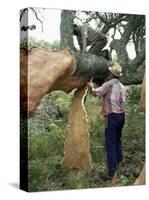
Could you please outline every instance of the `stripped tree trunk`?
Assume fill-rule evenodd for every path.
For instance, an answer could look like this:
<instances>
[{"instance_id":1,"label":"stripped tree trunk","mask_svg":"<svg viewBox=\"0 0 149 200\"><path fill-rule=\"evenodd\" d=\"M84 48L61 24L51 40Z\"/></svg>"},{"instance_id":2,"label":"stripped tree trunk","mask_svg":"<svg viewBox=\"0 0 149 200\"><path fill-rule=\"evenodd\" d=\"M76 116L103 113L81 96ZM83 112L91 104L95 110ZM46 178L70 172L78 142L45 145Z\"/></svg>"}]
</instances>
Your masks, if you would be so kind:
<instances>
[{"instance_id":1,"label":"stripped tree trunk","mask_svg":"<svg viewBox=\"0 0 149 200\"><path fill-rule=\"evenodd\" d=\"M81 56L73 52L66 48L60 51L56 52L46 51L36 48L29 51L24 50L26 49L21 49L20 56L20 65L21 69L20 72L21 81L20 83L21 109L23 113L28 113L30 118L35 113L36 109L42 98L46 94L56 90L61 90L67 93L71 92L73 89L77 89L73 98L70 110L69 118L69 122L70 128L69 133L66 139L64 153L63 165L70 168L89 169L91 168L91 163L90 148L88 134L87 120L87 116L84 105L84 101L87 94L86 83L89 80L94 77L94 81L99 84L99 85L103 83L108 74L108 70L109 64L107 60L102 57L90 54L82 54Z\"/></svg>"},{"instance_id":2,"label":"stripped tree trunk","mask_svg":"<svg viewBox=\"0 0 149 200\"><path fill-rule=\"evenodd\" d=\"M137 185L141 185L145 184L145 163L144 166L138 178L136 179L134 184ZM144 112L145 112L145 75L143 81L143 82L141 86L141 105Z\"/></svg>"},{"instance_id":3,"label":"stripped tree trunk","mask_svg":"<svg viewBox=\"0 0 149 200\"><path fill-rule=\"evenodd\" d=\"M69 120L69 132L66 138L64 146L64 157L62 161L62 165L69 168L84 169L88 170L92 168L90 151L89 136L87 122L88 122L87 115L84 104L85 99L87 95L88 90L86 87L82 87L84 88L81 88L76 91L72 100L72 103L70 107Z\"/></svg>"}]
</instances>

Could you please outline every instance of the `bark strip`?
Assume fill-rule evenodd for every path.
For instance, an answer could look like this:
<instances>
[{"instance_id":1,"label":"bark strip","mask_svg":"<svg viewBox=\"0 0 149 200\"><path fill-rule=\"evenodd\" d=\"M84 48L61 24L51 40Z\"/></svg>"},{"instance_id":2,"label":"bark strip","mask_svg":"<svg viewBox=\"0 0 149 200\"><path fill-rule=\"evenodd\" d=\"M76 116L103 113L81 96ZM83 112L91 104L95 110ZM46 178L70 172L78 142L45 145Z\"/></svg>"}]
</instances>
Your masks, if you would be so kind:
<instances>
[{"instance_id":1,"label":"bark strip","mask_svg":"<svg viewBox=\"0 0 149 200\"><path fill-rule=\"evenodd\" d=\"M88 90L86 86L85 87L78 89L75 93L70 107L69 120L69 131L64 144L64 157L62 161L62 165L65 167L71 168L82 169L90 170L92 168L92 164L90 152L89 136L87 122L88 122L87 115L84 104L87 94Z\"/></svg>"}]
</instances>

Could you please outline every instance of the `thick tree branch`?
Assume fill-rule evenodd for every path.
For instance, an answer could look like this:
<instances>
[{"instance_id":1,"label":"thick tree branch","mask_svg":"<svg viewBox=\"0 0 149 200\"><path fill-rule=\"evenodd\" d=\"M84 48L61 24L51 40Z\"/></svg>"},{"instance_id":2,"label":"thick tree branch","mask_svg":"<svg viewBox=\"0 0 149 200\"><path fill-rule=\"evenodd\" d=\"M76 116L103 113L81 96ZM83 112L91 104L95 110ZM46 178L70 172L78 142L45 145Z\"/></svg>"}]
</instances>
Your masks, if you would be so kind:
<instances>
[{"instance_id":1,"label":"thick tree branch","mask_svg":"<svg viewBox=\"0 0 149 200\"><path fill-rule=\"evenodd\" d=\"M106 25L108 26L110 24L108 20L106 19L108 18L105 18L102 16L97 12L96 13L97 17L99 18L101 22L102 22Z\"/></svg>"},{"instance_id":2,"label":"thick tree branch","mask_svg":"<svg viewBox=\"0 0 149 200\"><path fill-rule=\"evenodd\" d=\"M96 16L99 18L102 23L104 23L104 25L102 29L103 34L104 33L107 33L110 29L116 27L116 25L120 23L122 21L127 21L127 17L123 14L121 14L117 17L114 18L114 16L113 18L111 14L111 19L108 20L108 17L105 18L102 16L97 12L96 11Z\"/></svg>"},{"instance_id":3,"label":"thick tree branch","mask_svg":"<svg viewBox=\"0 0 149 200\"><path fill-rule=\"evenodd\" d=\"M102 13L100 14L96 12L85 12L86 16L87 14L86 21L88 22L93 19L100 20L102 27L102 33L106 33L114 27L114 32L112 37L113 39L110 45L110 50L115 49L117 56L117 60L123 68L123 75L124 75L122 79L123 83L128 84L140 84L142 81L144 68L142 66L145 59L145 55L144 44L145 43L141 42L144 38L144 33L142 30L145 25L143 16L134 15L118 14L108 14ZM93 73L94 67L93 68L90 66L95 66L100 64L100 60L93 56L87 55L81 54L83 55L75 55L77 64L77 69L75 73L76 76L82 77L84 76L88 78L94 77L97 82L103 78L99 77L101 78L96 77L96 73ZM68 46L72 49L74 49L73 40L72 34L73 34L72 30L73 18L71 17L72 13L67 14L68 10L62 14L61 29L62 48ZM134 39L137 42L136 45L136 57L134 60L130 60L127 49L126 48L129 41ZM120 39L115 39L114 35L116 35L118 30L118 26L124 30L121 31L121 35ZM102 65L103 67L103 62ZM133 37L134 34L134 38Z\"/></svg>"},{"instance_id":4,"label":"thick tree branch","mask_svg":"<svg viewBox=\"0 0 149 200\"><path fill-rule=\"evenodd\" d=\"M129 59L127 50L126 49L126 45L122 40L114 39L110 44L111 49L114 49L116 51L118 59L118 61L122 66L122 68L123 66L125 71L128 67L128 63Z\"/></svg>"},{"instance_id":5,"label":"thick tree branch","mask_svg":"<svg viewBox=\"0 0 149 200\"><path fill-rule=\"evenodd\" d=\"M130 63L131 69L132 72L136 72L140 65L144 62L145 58L145 48L144 51L139 52L136 57L137 58L133 59Z\"/></svg>"},{"instance_id":6,"label":"thick tree branch","mask_svg":"<svg viewBox=\"0 0 149 200\"><path fill-rule=\"evenodd\" d=\"M123 77L121 79L122 83L126 85L139 84L141 84L144 76L144 71L138 72L132 73L134 72L129 71L129 72L123 74Z\"/></svg>"},{"instance_id":7,"label":"thick tree branch","mask_svg":"<svg viewBox=\"0 0 149 200\"><path fill-rule=\"evenodd\" d=\"M110 47L115 50L117 54L118 60L122 66L124 71L132 69L133 72L135 68L136 70L136 66L142 62L145 57L144 57L142 53L130 64L130 60L128 56L128 53L126 49L126 45L127 45L130 39L132 33L135 29L134 24L136 20L136 16L132 15L131 16L127 16L128 21L129 21L124 27L124 31L120 39L118 40L115 39L111 42Z\"/></svg>"},{"instance_id":8,"label":"thick tree branch","mask_svg":"<svg viewBox=\"0 0 149 200\"><path fill-rule=\"evenodd\" d=\"M104 58L101 55L100 57L92 54L86 53L88 54L82 54L80 55L76 53L73 53L75 57L76 61L76 70L74 74L74 76L90 79L93 78L93 81L97 83L95 84L101 85L107 77L109 72L108 67L110 67L110 65L108 61Z\"/></svg>"}]
</instances>

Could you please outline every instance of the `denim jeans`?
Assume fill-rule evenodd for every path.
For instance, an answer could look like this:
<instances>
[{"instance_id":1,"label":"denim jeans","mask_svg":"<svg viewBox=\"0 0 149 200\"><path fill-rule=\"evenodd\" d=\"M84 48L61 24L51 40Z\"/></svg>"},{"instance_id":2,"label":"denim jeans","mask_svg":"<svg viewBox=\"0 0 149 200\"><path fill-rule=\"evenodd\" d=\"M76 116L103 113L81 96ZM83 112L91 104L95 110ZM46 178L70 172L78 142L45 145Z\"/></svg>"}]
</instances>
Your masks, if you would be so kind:
<instances>
[{"instance_id":1,"label":"denim jeans","mask_svg":"<svg viewBox=\"0 0 149 200\"><path fill-rule=\"evenodd\" d=\"M125 121L125 114L123 113L112 113L107 116L107 126L105 129L105 145L107 156L107 162L108 174L113 177L118 167L118 164L123 161L122 149L122 145L121 141L122 131Z\"/></svg>"}]
</instances>

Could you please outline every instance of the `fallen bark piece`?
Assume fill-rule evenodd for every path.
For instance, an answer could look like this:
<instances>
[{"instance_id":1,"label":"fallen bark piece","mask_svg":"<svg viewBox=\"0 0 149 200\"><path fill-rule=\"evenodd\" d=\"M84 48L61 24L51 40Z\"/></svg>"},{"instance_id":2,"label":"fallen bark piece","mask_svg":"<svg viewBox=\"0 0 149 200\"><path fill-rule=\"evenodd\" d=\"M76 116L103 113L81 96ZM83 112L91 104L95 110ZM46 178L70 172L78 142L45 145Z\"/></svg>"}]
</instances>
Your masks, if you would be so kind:
<instances>
[{"instance_id":1,"label":"fallen bark piece","mask_svg":"<svg viewBox=\"0 0 149 200\"><path fill-rule=\"evenodd\" d=\"M88 122L87 115L84 104L85 99L87 95L88 90L86 86L85 87L78 89L75 93L70 107L69 120L69 132L66 138L64 145L64 157L62 161L62 165L65 167L71 168L82 169L90 170L92 168L92 164L90 152L89 136L87 122Z\"/></svg>"}]
</instances>

